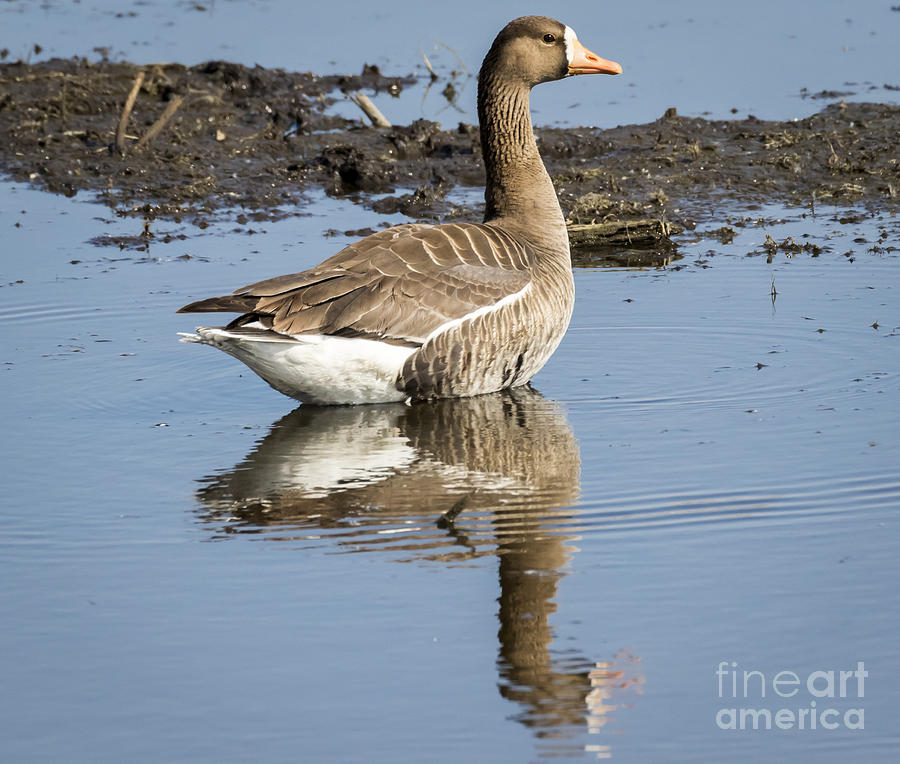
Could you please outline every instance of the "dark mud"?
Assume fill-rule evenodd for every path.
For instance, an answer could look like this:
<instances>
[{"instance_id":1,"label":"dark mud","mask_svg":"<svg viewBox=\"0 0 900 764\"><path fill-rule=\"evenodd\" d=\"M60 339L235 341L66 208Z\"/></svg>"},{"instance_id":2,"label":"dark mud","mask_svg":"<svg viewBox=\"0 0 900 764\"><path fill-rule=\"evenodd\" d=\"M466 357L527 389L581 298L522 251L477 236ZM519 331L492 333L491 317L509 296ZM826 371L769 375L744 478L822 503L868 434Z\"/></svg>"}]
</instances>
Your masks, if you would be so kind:
<instances>
[{"instance_id":1,"label":"dark mud","mask_svg":"<svg viewBox=\"0 0 900 764\"><path fill-rule=\"evenodd\" d=\"M465 123L448 130L424 119L405 126L372 129L365 121L333 116L331 106L356 91L387 91L400 98L415 79L386 77L374 66L355 76L320 76L213 61L192 68L174 64L146 66L76 59L0 65L0 168L8 176L69 197L83 191L95 195L121 215L191 223L203 228L212 220L230 219L245 224L292 215L308 190L349 197L383 214L400 213L422 221L478 216L478 211L450 191L483 184L478 129ZM897 153L900 107L886 104L840 102L800 121L774 122L755 119L720 121L680 117L673 108L654 123L611 128L541 128L536 131L544 158L570 223L588 227L588 243L595 245L610 231L609 242L665 241L669 235L705 224L716 238L729 235L724 207L748 209L775 201L814 209L817 204L859 204L880 210L900 206L900 165ZM145 75L117 149L116 130L138 72ZM127 244L100 237L97 244Z\"/></svg>"}]
</instances>

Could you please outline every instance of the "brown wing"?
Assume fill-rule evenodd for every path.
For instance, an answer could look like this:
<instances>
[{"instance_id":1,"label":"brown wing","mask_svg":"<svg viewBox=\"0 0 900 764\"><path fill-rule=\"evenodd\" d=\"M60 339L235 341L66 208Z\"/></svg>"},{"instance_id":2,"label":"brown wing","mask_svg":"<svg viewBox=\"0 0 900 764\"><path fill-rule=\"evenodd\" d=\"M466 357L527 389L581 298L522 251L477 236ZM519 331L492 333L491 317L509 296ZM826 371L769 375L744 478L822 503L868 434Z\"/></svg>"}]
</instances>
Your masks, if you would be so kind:
<instances>
[{"instance_id":1,"label":"brown wing","mask_svg":"<svg viewBox=\"0 0 900 764\"><path fill-rule=\"evenodd\" d=\"M435 226L408 224L378 232L354 243L311 270L265 280L237 290L233 295L211 298L187 305L178 312L241 311L246 313L234 325L257 319L278 332L290 334L317 333L375 337L418 345L437 327L521 290L530 280L531 250L508 234L489 225L454 223Z\"/></svg>"}]
</instances>

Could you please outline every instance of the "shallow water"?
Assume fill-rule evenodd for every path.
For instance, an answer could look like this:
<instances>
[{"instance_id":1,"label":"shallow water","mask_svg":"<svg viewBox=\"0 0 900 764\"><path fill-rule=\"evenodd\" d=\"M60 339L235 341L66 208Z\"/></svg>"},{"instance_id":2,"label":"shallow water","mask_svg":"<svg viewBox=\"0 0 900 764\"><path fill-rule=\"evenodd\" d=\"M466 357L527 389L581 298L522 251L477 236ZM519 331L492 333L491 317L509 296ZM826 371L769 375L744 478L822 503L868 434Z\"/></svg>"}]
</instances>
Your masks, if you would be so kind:
<instances>
[{"instance_id":1,"label":"shallow water","mask_svg":"<svg viewBox=\"0 0 900 764\"><path fill-rule=\"evenodd\" d=\"M624 65L624 75L592 82L573 80L535 89L533 103L536 124L593 124L607 126L653 121L674 105L683 114L724 118L751 113L762 119L802 118L819 110L826 103L842 99L896 102L899 84L895 41L900 33L900 15L889 2L846 3L839 0L757 0L750 9L740 4L698 0L603 3L587 0L547 3L493 3L459 0L451 8L409 0L397 0L375 8L370 2L298 3L287 0L213 0L204 3L185 0L43 0L39 5L28 0L8 0L0 6L0 27L11 59L81 55L97 61L103 54L137 63L172 61L189 64L219 59L299 71L358 73L364 63L377 64L388 75L418 74L424 85L404 91L397 99L385 94L373 99L388 118L399 125L424 116L452 127L460 120L475 122L473 75L497 31L513 17L530 13L553 15L572 27L590 50ZM428 91L423 52L442 78ZM345 101L335 109L346 117L360 117L358 108ZM457 93L451 105L441 94L450 80Z\"/></svg>"},{"instance_id":2,"label":"shallow water","mask_svg":"<svg viewBox=\"0 0 900 764\"><path fill-rule=\"evenodd\" d=\"M297 408L221 352L175 342L196 318L172 313L187 301L321 261L349 240L324 232L403 221L313 193L295 217L255 226L214 225L204 231L155 221L148 253L92 245L94 236L138 235L143 225L79 198L63 199L4 182L0 186L0 365L5 496L0 521L0 754L7 761L527 761L551 756L628 761L894 761L898 742L893 710L900 703L897 588L900 496L900 220L860 208L722 210L737 233L731 244L695 234L681 238L678 257L659 267L625 268L582 257L576 270L577 306L569 334L530 390L415 407ZM15 1L0 9L18 41L31 39L20 24L36 24L49 54L84 53L118 29L133 60L227 57L253 62L258 33L227 43L219 27L238 12L237 3L217 2L206 15L185 4L134 3L138 17L118 19L100 2L46 5L41 18ZM664 39L698 45L695 29L738 22L751 30L732 47L750 46L764 23L778 42L764 67L853 39L840 63L861 80L883 72L888 28L900 15L867 4L848 26L837 3L791 5L775 33L764 16L699 18L706 5L688 2L668 28L632 23L641 9L605 8L611 22L645 35L646 48L612 31L604 34L651 66ZM724 115L732 101L695 77L726 77L688 57L681 75L667 66L665 86L637 81L637 99L623 98L603 124L651 119L669 104ZM737 108L785 118L800 86L835 87L838 64L827 56L793 68L761 101L767 74L749 80ZM327 45L316 35L299 45L295 27L274 28L259 63L314 69ZM803 711L805 729L722 730L720 711L732 708ZM813 671L856 671L861 661L868 677L848 676L845 697L818 697L804 684ZM764 255L765 235L822 245L822 254ZM794 696L780 697L771 681L784 670L804 681ZM334 49L335 67L359 68L353 40ZM571 22L589 45L589 16L574 2ZM74 19L90 20L80 41L63 33ZM487 32L456 46L476 58ZM754 674L743 697L743 671L763 672L765 698ZM386 11L372 28L389 33L394 15ZM258 1L261 19L285 6ZM321 19L336 24L336 9L316 6ZM598 102L583 100L577 113L595 113Z\"/></svg>"},{"instance_id":3,"label":"shallow water","mask_svg":"<svg viewBox=\"0 0 900 764\"><path fill-rule=\"evenodd\" d=\"M890 710L900 698L890 678L898 668L896 579L900 483L898 257L866 250L898 246L898 220L876 216L841 225L848 210L758 210L729 246L710 238L684 244L669 268L577 268L578 301L572 329L531 390L434 405L299 410L223 354L174 341L193 321L171 312L190 298L319 261L343 242L321 236L351 215L365 225L379 218L346 202L313 197L303 216L285 219L254 235L214 227L189 241L151 242L149 255L86 244L95 235L135 233L141 223L111 218L98 206L6 185L0 223L7 236L2 286L3 460L7 466L2 539L3 698L2 735L8 760L258 760L393 760L425 750L430 760L523 760L550 755L626 760L892 760L896 739ZM864 698L829 701L836 709L865 708L865 730L721 731L715 713L738 702L718 698L715 671L723 659L765 674L867 668ZM827 248L817 258L753 255L766 235L815 241ZM809 709L811 694L775 703L770 686L766 700L752 696L739 707Z\"/></svg>"}]
</instances>

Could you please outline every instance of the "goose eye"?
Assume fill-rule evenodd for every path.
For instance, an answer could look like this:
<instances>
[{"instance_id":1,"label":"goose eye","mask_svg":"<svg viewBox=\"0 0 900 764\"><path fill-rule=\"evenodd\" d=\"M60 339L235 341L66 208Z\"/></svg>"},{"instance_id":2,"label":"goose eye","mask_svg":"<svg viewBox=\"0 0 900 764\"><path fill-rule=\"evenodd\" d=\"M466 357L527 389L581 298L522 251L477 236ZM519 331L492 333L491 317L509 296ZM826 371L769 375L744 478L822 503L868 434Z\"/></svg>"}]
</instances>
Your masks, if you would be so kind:
<instances>
[{"instance_id":1,"label":"goose eye","mask_svg":"<svg viewBox=\"0 0 900 764\"><path fill-rule=\"evenodd\" d=\"M543 36L543 41L548 44L553 44L556 40L556 38L554 34L548 33Z\"/></svg>"}]
</instances>

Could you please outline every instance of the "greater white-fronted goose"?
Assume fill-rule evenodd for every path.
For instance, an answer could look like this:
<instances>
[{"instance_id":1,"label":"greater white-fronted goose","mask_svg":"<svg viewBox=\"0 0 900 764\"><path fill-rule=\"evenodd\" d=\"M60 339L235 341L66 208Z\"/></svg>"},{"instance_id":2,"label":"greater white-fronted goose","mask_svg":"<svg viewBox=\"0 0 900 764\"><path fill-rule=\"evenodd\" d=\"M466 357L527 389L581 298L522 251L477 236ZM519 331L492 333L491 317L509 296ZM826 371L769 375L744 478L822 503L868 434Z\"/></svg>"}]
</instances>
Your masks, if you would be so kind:
<instances>
[{"instance_id":1,"label":"greater white-fronted goose","mask_svg":"<svg viewBox=\"0 0 900 764\"><path fill-rule=\"evenodd\" d=\"M351 245L312 269L255 283L226 296L204 299L185 306L177 312L239 312L243 314L224 327L202 327L182 340L212 345L238 358L279 392L311 404L355 404L477 395L526 384L556 349L569 323L575 299L566 227L554 189L536 146L529 111L530 89L537 84L579 74L622 72L619 64L599 58L581 45L572 29L548 17L530 16L513 20L500 32L486 56L479 75L478 106L486 181L484 223L404 224L371 235Z\"/></svg>"}]
</instances>

